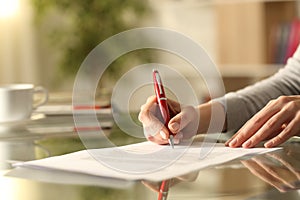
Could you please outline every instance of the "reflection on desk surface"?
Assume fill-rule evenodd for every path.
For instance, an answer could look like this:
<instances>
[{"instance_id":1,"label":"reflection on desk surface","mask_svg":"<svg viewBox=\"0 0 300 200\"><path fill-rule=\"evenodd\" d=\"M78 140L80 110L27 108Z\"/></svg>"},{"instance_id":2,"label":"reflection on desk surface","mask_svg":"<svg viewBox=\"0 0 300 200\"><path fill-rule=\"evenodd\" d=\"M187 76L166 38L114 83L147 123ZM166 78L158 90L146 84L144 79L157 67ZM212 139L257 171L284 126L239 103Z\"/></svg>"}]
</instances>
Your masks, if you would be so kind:
<instances>
[{"instance_id":1,"label":"reflection on desk surface","mask_svg":"<svg viewBox=\"0 0 300 200\"><path fill-rule=\"evenodd\" d=\"M96 199L139 199L148 200L157 199L160 182L137 181L137 182L103 178L75 173L70 173L58 171L39 171L27 169L11 169L9 164L15 160L27 160L44 158L50 156L59 155L85 149L85 147L78 136L75 131L63 131L55 134L47 132L34 133L21 128L10 133L6 133L0 134L0 146L1 150L0 165L2 169L0 179L0 199L11 200L45 200L62 199L83 200L87 199L91 200ZM299 141L290 140L282 150L266 154L253 157L247 157L210 168L184 175L185 176L175 177L170 180L168 199L208 199L210 200L219 199L300 199L300 195L298 191L300 184L300 145ZM119 145L140 142L140 139L132 138L124 134L117 127L113 126L106 130L108 136L115 144ZM48 118L29 123L30 127L36 127L46 125L56 126L71 123L67 118ZM96 147L105 147L104 144L95 143L92 135L86 138L90 143Z\"/></svg>"}]
</instances>

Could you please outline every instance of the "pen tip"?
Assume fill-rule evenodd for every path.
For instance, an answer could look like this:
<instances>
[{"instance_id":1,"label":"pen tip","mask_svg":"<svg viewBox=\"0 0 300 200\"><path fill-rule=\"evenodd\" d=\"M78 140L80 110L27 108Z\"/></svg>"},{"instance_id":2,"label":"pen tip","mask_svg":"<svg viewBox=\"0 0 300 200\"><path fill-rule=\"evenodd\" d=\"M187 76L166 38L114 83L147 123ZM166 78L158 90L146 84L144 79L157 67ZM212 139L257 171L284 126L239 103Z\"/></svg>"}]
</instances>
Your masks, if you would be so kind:
<instances>
[{"instance_id":1,"label":"pen tip","mask_svg":"<svg viewBox=\"0 0 300 200\"><path fill-rule=\"evenodd\" d=\"M169 143L171 146L173 150L174 148L174 144L173 135L170 135L169 139Z\"/></svg>"}]
</instances>

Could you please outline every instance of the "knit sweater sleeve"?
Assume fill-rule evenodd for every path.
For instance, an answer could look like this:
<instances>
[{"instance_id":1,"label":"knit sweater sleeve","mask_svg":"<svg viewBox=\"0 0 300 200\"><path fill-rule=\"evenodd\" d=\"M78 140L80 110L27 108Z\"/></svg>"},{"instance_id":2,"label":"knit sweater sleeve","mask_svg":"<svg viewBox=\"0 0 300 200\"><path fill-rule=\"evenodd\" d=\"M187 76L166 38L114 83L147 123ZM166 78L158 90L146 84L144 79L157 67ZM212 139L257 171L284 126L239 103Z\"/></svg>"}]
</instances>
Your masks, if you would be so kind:
<instances>
[{"instance_id":1,"label":"knit sweater sleeve","mask_svg":"<svg viewBox=\"0 0 300 200\"><path fill-rule=\"evenodd\" d=\"M261 109L271 100L284 95L300 95L300 45L298 48L292 57L288 61L285 67L280 70L274 75L253 85L252 85L240 90L226 94L220 101L226 109L227 125L227 131L236 131L248 120L256 113Z\"/></svg>"}]
</instances>

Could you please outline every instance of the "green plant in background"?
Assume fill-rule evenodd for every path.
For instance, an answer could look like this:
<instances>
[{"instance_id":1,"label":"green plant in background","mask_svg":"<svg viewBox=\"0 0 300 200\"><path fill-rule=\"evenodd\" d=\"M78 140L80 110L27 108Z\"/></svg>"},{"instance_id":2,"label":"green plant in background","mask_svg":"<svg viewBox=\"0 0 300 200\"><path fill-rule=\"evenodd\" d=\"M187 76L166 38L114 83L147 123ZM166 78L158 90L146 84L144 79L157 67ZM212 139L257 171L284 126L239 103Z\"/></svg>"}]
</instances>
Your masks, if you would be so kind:
<instances>
[{"instance_id":1,"label":"green plant in background","mask_svg":"<svg viewBox=\"0 0 300 200\"><path fill-rule=\"evenodd\" d=\"M63 76L74 76L77 72L82 62L91 50L104 40L113 35L126 30L139 26L143 18L149 14L149 7L147 1L135 0L50 0L32 0L36 15L36 22L43 28L54 47L56 51L60 51L59 61L60 60L59 66ZM123 56L111 65L106 72L110 77L119 75L122 71L125 65L131 60L149 60L149 54L136 53L129 57Z\"/></svg>"}]
</instances>

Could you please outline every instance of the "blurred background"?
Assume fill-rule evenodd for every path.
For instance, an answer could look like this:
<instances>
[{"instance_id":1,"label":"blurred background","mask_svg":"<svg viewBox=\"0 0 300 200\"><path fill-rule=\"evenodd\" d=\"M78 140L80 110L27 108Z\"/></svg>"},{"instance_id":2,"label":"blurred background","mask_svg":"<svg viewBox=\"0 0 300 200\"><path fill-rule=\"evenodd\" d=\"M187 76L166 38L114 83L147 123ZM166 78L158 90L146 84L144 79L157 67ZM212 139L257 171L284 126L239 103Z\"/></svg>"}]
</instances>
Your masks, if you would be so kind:
<instances>
[{"instance_id":1,"label":"blurred background","mask_svg":"<svg viewBox=\"0 0 300 200\"><path fill-rule=\"evenodd\" d=\"M149 26L167 28L183 34L202 45L219 69L227 92L238 89L271 75L284 65L287 59L294 51L298 44L300 36L299 7L299 0L151 0L0 0L0 84L25 82L45 86L50 92L50 103L58 104L59 111L64 111L60 105L70 104L74 80L79 67L91 50L107 38L128 29ZM1 153L0 160L24 160L64 154L86 148L76 132L72 112L58 114L32 120L26 124L22 123L15 128L1 133L0 144ZM57 199L100 199L103 195L105 199L140 199L155 199L158 195L141 185L125 186L130 189L109 189L104 187L110 184L105 178L103 188L80 185L43 183L38 181L16 180L0 177L1 195L8 199ZM269 185L254 178L246 168L239 167L240 163L233 163L232 167L226 166L201 172L197 182L186 185L180 185L173 190L174 196L196 198L219 199L223 197L229 200L233 195L240 199L262 197L264 191L273 196L277 195L279 200L282 195L271 190ZM107 70L103 86L109 87L109 83L116 80L131 68L144 63L156 62L179 68L187 78L193 79L194 72L188 64L174 55L148 50L131 52L117 59ZM115 125L108 123L106 132L108 139L118 146L141 141L145 138L137 138L122 131ZM135 111L146 100L137 98L147 98L137 91L130 100L130 108ZM91 130L91 135L87 134L90 143L96 147L107 145L104 139L101 143ZM99 119L111 122L111 117L99 115ZM138 123L137 112L132 112L132 119ZM206 96L201 94L198 99L206 100ZM153 85L148 91L153 94ZM24 151L24 147L33 151ZM200 86L196 80L195 85ZM24 154L31 156L26 158Z\"/></svg>"},{"instance_id":2,"label":"blurred background","mask_svg":"<svg viewBox=\"0 0 300 200\"><path fill-rule=\"evenodd\" d=\"M232 91L272 74L286 62L287 57L291 55L299 41L300 27L298 20L299 14L298 10L299 4L296 0L167 0L154 1L126 0L122 1L112 0L0 0L0 83L30 82L38 85L42 85L52 91L71 91L76 73L84 59L92 49L108 37L131 28L150 26L168 28L186 35L202 45L220 70L225 84L226 91ZM127 66L134 66L139 63L158 61L154 59L155 54L147 51L134 53L115 62L108 70L108 77L117 77L125 71Z\"/></svg>"}]
</instances>

